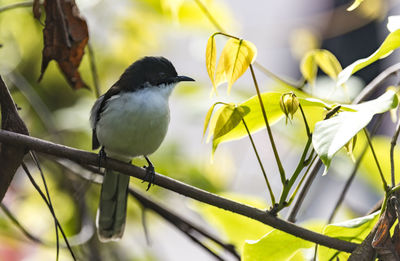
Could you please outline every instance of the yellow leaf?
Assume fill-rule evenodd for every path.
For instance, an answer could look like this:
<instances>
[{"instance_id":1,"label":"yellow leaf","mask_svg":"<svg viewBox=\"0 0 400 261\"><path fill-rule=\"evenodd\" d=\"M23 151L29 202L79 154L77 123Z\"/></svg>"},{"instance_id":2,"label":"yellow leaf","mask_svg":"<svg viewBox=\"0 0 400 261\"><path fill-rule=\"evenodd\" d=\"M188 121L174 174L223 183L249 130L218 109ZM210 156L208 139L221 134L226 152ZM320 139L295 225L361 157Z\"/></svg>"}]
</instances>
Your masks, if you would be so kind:
<instances>
[{"instance_id":1,"label":"yellow leaf","mask_svg":"<svg viewBox=\"0 0 400 261\"><path fill-rule=\"evenodd\" d=\"M333 79L336 80L338 76L338 74L342 71L342 67L337 59L330 51L321 49L322 50L317 50L314 55L315 55L315 61L316 63L321 69L323 71L329 76Z\"/></svg>"},{"instance_id":2,"label":"yellow leaf","mask_svg":"<svg viewBox=\"0 0 400 261\"><path fill-rule=\"evenodd\" d=\"M227 51L225 49L226 45L223 50L219 60L218 63L215 76L215 86L217 87L221 84L226 82L227 80L226 74L224 66L225 62L223 61L225 60L223 54L223 53Z\"/></svg>"},{"instance_id":3,"label":"yellow leaf","mask_svg":"<svg viewBox=\"0 0 400 261\"><path fill-rule=\"evenodd\" d=\"M206 50L206 66L208 74L213 86L213 90L216 91L215 79L216 59L216 45L214 35L212 35L208 40Z\"/></svg>"},{"instance_id":4,"label":"yellow leaf","mask_svg":"<svg viewBox=\"0 0 400 261\"><path fill-rule=\"evenodd\" d=\"M213 104L208 111L204 122L203 137L204 139L204 136L207 130L211 117L213 111L216 105L220 104L224 104L220 102L217 102Z\"/></svg>"},{"instance_id":5,"label":"yellow leaf","mask_svg":"<svg viewBox=\"0 0 400 261\"><path fill-rule=\"evenodd\" d=\"M335 80L337 79L339 73L341 72L342 68L339 62L333 54L327 50L322 49L313 50L308 52L303 58L301 62L300 69L303 76L309 83L314 84L316 76L318 67L326 74L330 77Z\"/></svg>"},{"instance_id":6,"label":"yellow leaf","mask_svg":"<svg viewBox=\"0 0 400 261\"><path fill-rule=\"evenodd\" d=\"M314 84L317 72L317 67L314 56L315 51L314 50L305 54L301 62L300 69L301 72L305 80L311 84Z\"/></svg>"},{"instance_id":7,"label":"yellow leaf","mask_svg":"<svg viewBox=\"0 0 400 261\"><path fill-rule=\"evenodd\" d=\"M255 59L257 52L255 45L248 41L241 39L240 40L231 38L226 44L221 54L221 57L217 67L217 76L221 76L218 79L224 80L223 75L225 73L226 80L228 81L228 92L229 92L233 84L238 78L242 76L249 66ZM216 79L216 85L218 82Z\"/></svg>"},{"instance_id":8,"label":"yellow leaf","mask_svg":"<svg viewBox=\"0 0 400 261\"><path fill-rule=\"evenodd\" d=\"M214 123L212 129L209 130L213 132L212 156L213 155L217 147L220 142L219 138L230 132L233 129L240 124L244 116L248 114L251 110L246 106L237 106L234 104L225 104L218 112L220 113L214 115L213 120L216 118L215 126Z\"/></svg>"},{"instance_id":9,"label":"yellow leaf","mask_svg":"<svg viewBox=\"0 0 400 261\"><path fill-rule=\"evenodd\" d=\"M364 0L355 0L351 6L347 8L347 11L352 11L358 7Z\"/></svg>"}]
</instances>

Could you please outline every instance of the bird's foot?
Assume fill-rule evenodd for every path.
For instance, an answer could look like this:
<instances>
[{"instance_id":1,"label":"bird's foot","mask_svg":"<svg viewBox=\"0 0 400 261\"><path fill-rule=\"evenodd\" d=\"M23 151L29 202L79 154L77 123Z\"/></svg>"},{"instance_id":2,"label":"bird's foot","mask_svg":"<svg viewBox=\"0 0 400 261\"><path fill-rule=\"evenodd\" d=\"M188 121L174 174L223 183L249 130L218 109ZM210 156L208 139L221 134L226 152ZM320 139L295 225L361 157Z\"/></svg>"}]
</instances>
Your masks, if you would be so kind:
<instances>
[{"instance_id":1,"label":"bird's foot","mask_svg":"<svg viewBox=\"0 0 400 261\"><path fill-rule=\"evenodd\" d=\"M98 154L98 166L100 174L101 172L101 162L103 161L105 162L107 157L104 146L102 146Z\"/></svg>"},{"instance_id":2,"label":"bird's foot","mask_svg":"<svg viewBox=\"0 0 400 261\"><path fill-rule=\"evenodd\" d=\"M146 170L146 174L144 180L141 182L147 181L149 182L146 190L147 192L154 183L155 177L155 170L153 165L150 160L146 157L145 158L148 163L148 166L144 166L144 167Z\"/></svg>"}]
</instances>

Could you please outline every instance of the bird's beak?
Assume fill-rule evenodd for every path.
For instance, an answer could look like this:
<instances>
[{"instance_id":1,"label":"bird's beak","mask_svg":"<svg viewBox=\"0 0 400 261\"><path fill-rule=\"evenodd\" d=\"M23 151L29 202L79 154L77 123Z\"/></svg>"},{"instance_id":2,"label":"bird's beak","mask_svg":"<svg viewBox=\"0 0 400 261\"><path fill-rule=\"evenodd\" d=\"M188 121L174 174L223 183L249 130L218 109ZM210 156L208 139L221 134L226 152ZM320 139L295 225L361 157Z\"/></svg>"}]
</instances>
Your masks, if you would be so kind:
<instances>
[{"instance_id":1,"label":"bird's beak","mask_svg":"<svg viewBox=\"0 0 400 261\"><path fill-rule=\"evenodd\" d=\"M177 76L176 78L176 82L189 81L195 81L195 80L189 77L185 76Z\"/></svg>"}]
</instances>

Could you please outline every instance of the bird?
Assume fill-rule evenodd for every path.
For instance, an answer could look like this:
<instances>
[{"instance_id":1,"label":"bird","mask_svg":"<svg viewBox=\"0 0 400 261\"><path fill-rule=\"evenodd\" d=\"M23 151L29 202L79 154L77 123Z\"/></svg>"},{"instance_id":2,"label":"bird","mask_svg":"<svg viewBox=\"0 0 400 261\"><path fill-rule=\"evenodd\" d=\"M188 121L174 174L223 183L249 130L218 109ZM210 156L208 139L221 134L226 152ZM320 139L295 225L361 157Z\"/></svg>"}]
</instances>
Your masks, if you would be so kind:
<instances>
[{"instance_id":1,"label":"bird","mask_svg":"<svg viewBox=\"0 0 400 261\"><path fill-rule=\"evenodd\" d=\"M170 119L169 98L174 88L178 83L186 81L195 81L191 78L186 76L178 76L175 68L169 60L163 57L146 56L134 62L124 71L120 77L107 91L95 101L90 113L90 123L92 130L92 150L100 148L99 157L106 156L126 162L130 162L133 158L143 156L149 165L145 166L146 172L146 178L149 182L147 191L153 182L155 174L154 167L148 157L158 149L166 135ZM101 242L118 241L123 235L126 221L127 199L129 180L129 176L110 170L106 169L101 187L99 207L97 213L96 222L98 237Z\"/></svg>"}]
</instances>

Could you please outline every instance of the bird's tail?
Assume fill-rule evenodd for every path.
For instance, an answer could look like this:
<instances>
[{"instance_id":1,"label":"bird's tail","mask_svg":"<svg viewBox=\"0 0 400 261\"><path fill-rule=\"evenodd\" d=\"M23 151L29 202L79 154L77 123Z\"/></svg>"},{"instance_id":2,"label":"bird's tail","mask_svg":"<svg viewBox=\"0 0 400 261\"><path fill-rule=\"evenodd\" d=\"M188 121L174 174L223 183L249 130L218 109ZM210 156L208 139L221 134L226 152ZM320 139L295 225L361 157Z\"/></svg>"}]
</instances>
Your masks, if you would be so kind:
<instances>
[{"instance_id":1,"label":"bird's tail","mask_svg":"<svg viewBox=\"0 0 400 261\"><path fill-rule=\"evenodd\" d=\"M122 237L125 227L127 207L127 199L129 180L130 177L111 170L106 170L105 173L101 190L99 208L97 214L97 227L99 240L103 242L114 241L118 240Z\"/></svg>"}]
</instances>

